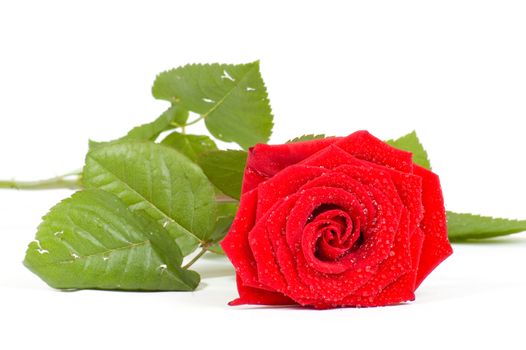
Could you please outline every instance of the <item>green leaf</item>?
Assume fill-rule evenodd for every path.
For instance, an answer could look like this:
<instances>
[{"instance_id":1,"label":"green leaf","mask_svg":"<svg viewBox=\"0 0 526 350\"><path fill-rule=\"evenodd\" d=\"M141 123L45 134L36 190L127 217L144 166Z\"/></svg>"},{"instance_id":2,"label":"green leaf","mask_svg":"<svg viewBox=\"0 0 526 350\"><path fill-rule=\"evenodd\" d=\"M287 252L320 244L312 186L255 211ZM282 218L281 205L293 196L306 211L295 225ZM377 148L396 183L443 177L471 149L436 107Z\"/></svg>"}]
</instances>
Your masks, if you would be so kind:
<instances>
[{"instance_id":1,"label":"green leaf","mask_svg":"<svg viewBox=\"0 0 526 350\"><path fill-rule=\"evenodd\" d=\"M211 182L225 194L233 198L240 199L242 181L248 152L235 150L227 150L225 151L215 151L204 154L199 158L198 163L201 167Z\"/></svg>"},{"instance_id":2,"label":"green leaf","mask_svg":"<svg viewBox=\"0 0 526 350\"><path fill-rule=\"evenodd\" d=\"M406 135L395 140L388 140L387 143L396 148L407 151L411 152L413 155L413 162L427 169L431 170L431 165L427 153L417 137L416 130Z\"/></svg>"},{"instance_id":3,"label":"green leaf","mask_svg":"<svg viewBox=\"0 0 526 350\"><path fill-rule=\"evenodd\" d=\"M160 134L164 131L172 129L177 126L185 125L189 115L188 111L174 104L153 122L145 124L135 127L129 131L127 135L122 138L122 140L145 140L155 141Z\"/></svg>"},{"instance_id":4,"label":"green leaf","mask_svg":"<svg viewBox=\"0 0 526 350\"><path fill-rule=\"evenodd\" d=\"M179 104L184 108L199 114L204 119L208 129L214 137L227 142L235 142L246 149L255 144L267 142L271 134L273 123L273 118L265 86L259 71L259 62L237 65L219 64L196 64L188 65L167 71L158 75L153 85L152 92L155 98L165 100Z\"/></svg>"},{"instance_id":5,"label":"green leaf","mask_svg":"<svg viewBox=\"0 0 526 350\"><path fill-rule=\"evenodd\" d=\"M173 132L165 138L161 143L162 144L173 148L182 153L195 162L201 154L211 151L216 151L218 149L214 141L207 136L202 135L198 135L182 134L178 132Z\"/></svg>"},{"instance_id":6,"label":"green leaf","mask_svg":"<svg viewBox=\"0 0 526 350\"><path fill-rule=\"evenodd\" d=\"M287 141L286 143L293 143L298 142L309 141L313 140L322 139L326 137L324 134L307 134L299 137L297 137Z\"/></svg>"},{"instance_id":7,"label":"green leaf","mask_svg":"<svg viewBox=\"0 0 526 350\"><path fill-rule=\"evenodd\" d=\"M216 226L214 232L210 237L210 241L215 242L220 242L224 237L228 231L235 217L239 205L238 203L224 202L218 202L218 209L217 213Z\"/></svg>"},{"instance_id":8,"label":"green leaf","mask_svg":"<svg viewBox=\"0 0 526 350\"><path fill-rule=\"evenodd\" d=\"M182 254L170 235L159 225L144 216L132 213L119 198L102 190L84 190L63 201L51 209L39 226L35 241L30 242L24 262L25 266L40 277L52 287L62 289L107 289L130 290L194 290L199 283L199 275L193 271L188 271L181 268Z\"/></svg>"},{"instance_id":9,"label":"green leaf","mask_svg":"<svg viewBox=\"0 0 526 350\"><path fill-rule=\"evenodd\" d=\"M185 124L188 118L189 112L178 105L174 104L169 108L155 120L150 123L143 124L132 129L124 136L118 139L109 142L128 141L134 140L143 141L155 141L159 135L163 132ZM108 143L106 142L98 142L90 140L89 146L92 148Z\"/></svg>"},{"instance_id":10,"label":"green leaf","mask_svg":"<svg viewBox=\"0 0 526 350\"><path fill-rule=\"evenodd\" d=\"M482 239L506 235L526 231L526 220L515 220L489 217L470 214L456 213L448 211L447 214L448 236L451 241L462 241L476 239Z\"/></svg>"},{"instance_id":11,"label":"green leaf","mask_svg":"<svg viewBox=\"0 0 526 350\"><path fill-rule=\"evenodd\" d=\"M218 212L216 226L215 230L211 237L211 242L215 242L212 245L208 246L207 250L217 254L225 254L222 248L219 244L228 232L231 226L234 219L239 206L239 203L223 202L218 202Z\"/></svg>"},{"instance_id":12,"label":"green leaf","mask_svg":"<svg viewBox=\"0 0 526 350\"><path fill-rule=\"evenodd\" d=\"M168 147L148 142L120 142L98 147L88 153L83 174L83 184L89 188L99 188L117 195L133 210L143 210L167 229L177 241L184 255L190 254L196 248L199 242L206 241L213 232L215 224L215 215L216 209L214 188L198 166L178 152Z\"/></svg>"}]
</instances>

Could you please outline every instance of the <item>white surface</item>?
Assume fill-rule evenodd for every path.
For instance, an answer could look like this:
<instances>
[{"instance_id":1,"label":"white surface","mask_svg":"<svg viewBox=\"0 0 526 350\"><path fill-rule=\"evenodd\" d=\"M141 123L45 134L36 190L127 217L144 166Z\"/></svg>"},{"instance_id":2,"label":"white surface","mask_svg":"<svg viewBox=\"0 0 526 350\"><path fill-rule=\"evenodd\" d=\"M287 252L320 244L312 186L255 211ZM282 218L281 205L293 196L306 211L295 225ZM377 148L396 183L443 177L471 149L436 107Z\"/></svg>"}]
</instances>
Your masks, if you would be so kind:
<instances>
[{"instance_id":1,"label":"white surface","mask_svg":"<svg viewBox=\"0 0 526 350\"><path fill-rule=\"evenodd\" d=\"M259 59L275 115L274 143L306 133L347 134L364 127L385 140L416 129L430 154L434 169L440 175L449 209L508 217L526 217L524 175L526 92L526 3L519 1L443 1L335 2L261 3L214 1L121 3L105 1L78 2L36 1L0 2L0 178L38 179L81 168L88 138L103 140L117 137L132 126L155 118L167 105L150 97L150 87L157 72L190 62L244 62ZM526 312L526 238L524 234L481 245L454 245L455 253L422 284L414 303L397 307L319 311L294 309L229 308L225 303L236 295L231 268L225 260L208 258L195 265L203 275L203 283L195 293L58 292L50 289L21 265L26 245L32 238L41 216L58 200L69 195L67 191L31 192L0 191L0 349L176 348L261 348L321 346L325 348L365 348L377 345L386 348L449 348L463 345L508 348L524 348L522 315Z\"/></svg>"}]
</instances>

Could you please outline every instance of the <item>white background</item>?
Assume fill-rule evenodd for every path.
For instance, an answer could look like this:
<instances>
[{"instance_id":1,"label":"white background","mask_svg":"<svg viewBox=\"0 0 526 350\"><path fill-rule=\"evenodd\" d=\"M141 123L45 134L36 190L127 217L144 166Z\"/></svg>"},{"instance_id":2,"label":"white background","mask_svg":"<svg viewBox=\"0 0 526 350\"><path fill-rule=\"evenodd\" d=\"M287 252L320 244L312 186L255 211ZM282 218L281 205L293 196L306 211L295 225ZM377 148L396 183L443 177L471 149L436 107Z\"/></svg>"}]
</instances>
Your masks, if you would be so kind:
<instances>
[{"instance_id":1,"label":"white background","mask_svg":"<svg viewBox=\"0 0 526 350\"><path fill-rule=\"evenodd\" d=\"M525 154L526 78L526 4L522 1L326 1L314 2L148 1L144 3L107 1L0 1L0 178L36 179L60 174L82 167L88 139L105 140L117 137L135 125L152 120L167 107L165 102L153 100L149 89L157 72L191 62L241 63L259 59L273 108L276 126L271 141L277 143L305 133L347 134L363 128L386 140L416 129L429 152L434 169L441 177L448 209L515 218L526 218ZM203 284L193 293L58 292L49 288L21 265L27 243L32 240L41 216L57 201L71 194L67 191L21 192L0 190L0 349L23 349L244 348L365 348L376 346L395 348L440 348L488 346L494 348L524 348L524 315L526 311L526 234L477 245L454 245L455 253L422 284L413 303L396 307L320 311L283 308L231 308L225 303L236 296L232 270L223 258L204 258L196 267L203 275Z\"/></svg>"}]
</instances>

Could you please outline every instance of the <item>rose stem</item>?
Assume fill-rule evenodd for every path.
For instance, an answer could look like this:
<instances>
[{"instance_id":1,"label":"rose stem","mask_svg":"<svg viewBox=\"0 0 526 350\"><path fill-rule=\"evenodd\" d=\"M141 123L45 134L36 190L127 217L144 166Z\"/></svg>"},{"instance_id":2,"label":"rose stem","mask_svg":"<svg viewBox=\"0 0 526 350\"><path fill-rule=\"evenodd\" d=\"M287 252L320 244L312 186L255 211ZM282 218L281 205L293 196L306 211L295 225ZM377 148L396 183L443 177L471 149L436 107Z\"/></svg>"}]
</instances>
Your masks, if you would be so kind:
<instances>
[{"instance_id":1,"label":"rose stem","mask_svg":"<svg viewBox=\"0 0 526 350\"><path fill-rule=\"evenodd\" d=\"M81 180L80 173L69 173L67 174L47 179L35 181L27 181L5 180L0 180L0 189L32 190L55 189L81 189Z\"/></svg>"},{"instance_id":2,"label":"rose stem","mask_svg":"<svg viewBox=\"0 0 526 350\"><path fill-rule=\"evenodd\" d=\"M207 252L207 246L202 246L201 251L190 261L185 265L184 264L183 269L187 269L189 268Z\"/></svg>"}]
</instances>

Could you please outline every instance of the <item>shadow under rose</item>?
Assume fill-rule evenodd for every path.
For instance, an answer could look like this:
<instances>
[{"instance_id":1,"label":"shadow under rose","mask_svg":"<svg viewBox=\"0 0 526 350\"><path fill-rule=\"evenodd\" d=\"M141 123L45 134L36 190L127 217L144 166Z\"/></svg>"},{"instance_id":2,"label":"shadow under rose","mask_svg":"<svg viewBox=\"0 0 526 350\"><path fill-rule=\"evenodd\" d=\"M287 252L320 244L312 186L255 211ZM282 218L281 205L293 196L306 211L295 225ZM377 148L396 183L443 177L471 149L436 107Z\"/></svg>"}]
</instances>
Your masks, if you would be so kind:
<instances>
[{"instance_id":1,"label":"shadow under rose","mask_svg":"<svg viewBox=\"0 0 526 350\"><path fill-rule=\"evenodd\" d=\"M280 309L304 311L309 310L319 312L335 312L335 310L355 309L367 309L390 308L408 307L412 302L407 302L403 303L396 304L377 307L340 307L321 309L317 309L313 307L304 306L298 305L247 305L235 306L236 309L243 310L267 310Z\"/></svg>"}]
</instances>

